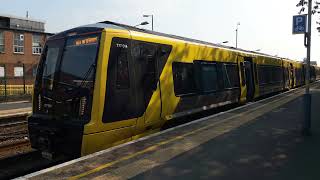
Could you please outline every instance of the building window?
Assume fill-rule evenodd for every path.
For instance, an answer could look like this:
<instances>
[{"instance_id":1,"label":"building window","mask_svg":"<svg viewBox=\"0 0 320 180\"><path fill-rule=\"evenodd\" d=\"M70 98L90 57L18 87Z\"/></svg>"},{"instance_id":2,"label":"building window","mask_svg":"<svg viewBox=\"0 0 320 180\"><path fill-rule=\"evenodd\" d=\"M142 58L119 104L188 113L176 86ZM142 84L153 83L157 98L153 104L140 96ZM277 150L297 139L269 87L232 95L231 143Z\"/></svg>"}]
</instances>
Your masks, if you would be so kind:
<instances>
[{"instance_id":1,"label":"building window","mask_svg":"<svg viewBox=\"0 0 320 180\"><path fill-rule=\"evenodd\" d=\"M41 41L41 36L39 35L33 35L32 38L33 42L32 40L32 53L35 54L41 54L42 50Z\"/></svg>"},{"instance_id":2,"label":"building window","mask_svg":"<svg viewBox=\"0 0 320 180\"><path fill-rule=\"evenodd\" d=\"M4 32L2 31L0 31L0 52L4 52L4 45L5 47L4 40Z\"/></svg>"},{"instance_id":3,"label":"building window","mask_svg":"<svg viewBox=\"0 0 320 180\"><path fill-rule=\"evenodd\" d=\"M24 35L21 33L14 33L14 43L13 47L14 49L14 53L24 53Z\"/></svg>"},{"instance_id":4,"label":"building window","mask_svg":"<svg viewBox=\"0 0 320 180\"><path fill-rule=\"evenodd\" d=\"M23 77L24 75L23 67L14 67L14 77Z\"/></svg>"},{"instance_id":5,"label":"building window","mask_svg":"<svg viewBox=\"0 0 320 180\"><path fill-rule=\"evenodd\" d=\"M5 76L5 70L4 66L0 66L0 78L4 78Z\"/></svg>"}]
</instances>

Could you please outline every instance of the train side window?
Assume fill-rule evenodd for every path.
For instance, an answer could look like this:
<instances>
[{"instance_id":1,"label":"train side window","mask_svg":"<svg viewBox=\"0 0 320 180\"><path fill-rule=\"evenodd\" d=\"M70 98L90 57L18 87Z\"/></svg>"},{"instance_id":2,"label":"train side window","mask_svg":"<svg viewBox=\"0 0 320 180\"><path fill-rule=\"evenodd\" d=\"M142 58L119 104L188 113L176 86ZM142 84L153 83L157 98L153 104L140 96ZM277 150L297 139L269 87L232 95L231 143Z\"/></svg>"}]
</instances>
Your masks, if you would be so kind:
<instances>
[{"instance_id":1,"label":"train side window","mask_svg":"<svg viewBox=\"0 0 320 180\"><path fill-rule=\"evenodd\" d=\"M283 82L283 74L282 67L277 67L277 82Z\"/></svg>"},{"instance_id":2,"label":"train side window","mask_svg":"<svg viewBox=\"0 0 320 180\"><path fill-rule=\"evenodd\" d=\"M258 77L259 81L259 84L262 85L267 84L268 82L267 76L268 77L267 73L267 69L263 66L259 65L258 68L259 74L258 72L259 79Z\"/></svg>"},{"instance_id":3,"label":"train side window","mask_svg":"<svg viewBox=\"0 0 320 180\"><path fill-rule=\"evenodd\" d=\"M117 51L117 62L116 66L117 71L116 76L116 85L117 89L128 89L130 86L129 71L128 64L128 60L127 51L126 49L122 49L118 48Z\"/></svg>"},{"instance_id":4,"label":"train side window","mask_svg":"<svg viewBox=\"0 0 320 180\"><path fill-rule=\"evenodd\" d=\"M272 72L273 68L274 67L268 66L265 68L267 69L267 73L268 81L267 81L269 84L273 82L273 70Z\"/></svg>"},{"instance_id":5,"label":"train side window","mask_svg":"<svg viewBox=\"0 0 320 180\"><path fill-rule=\"evenodd\" d=\"M242 62L240 62L240 69L241 73L242 85L245 85L246 83L245 74L244 70L245 71L244 67L244 63Z\"/></svg>"},{"instance_id":6,"label":"train side window","mask_svg":"<svg viewBox=\"0 0 320 180\"><path fill-rule=\"evenodd\" d=\"M173 74L174 86L175 95L178 96L191 95L196 93L196 87L194 79L194 68L192 63L185 63L177 62L173 62L172 67Z\"/></svg>"},{"instance_id":7,"label":"train side window","mask_svg":"<svg viewBox=\"0 0 320 180\"><path fill-rule=\"evenodd\" d=\"M216 63L210 62L198 61L194 61L194 65L195 77L197 89L201 91L201 93L211 93L218 90L218 81L217 74L218 76Z\"/></svg>"},{"instance_id":8,"label":"train side window","mask_svg":"<svg viewBox=\"0 0 320 180\"><path fill-rule=\"evenodd\" d=\"M254 74L255 78L254 76L255 83L258 83L258 75L257 70L258 72L257 68L257 64L255 63L253 63L254 69Z\"/></svg>"},{"instance_id":9,"label":"train side window","mask_svg":"<svg viewBox=\"0 0 320 180\"><path fill-rule=\"evenodd\" d=\"M237 69L237 65L235 64L224 64L223 67L223 71L224 87L227 88L234 88L239 87L239 74Z\"/></svg>"}]
</instances>

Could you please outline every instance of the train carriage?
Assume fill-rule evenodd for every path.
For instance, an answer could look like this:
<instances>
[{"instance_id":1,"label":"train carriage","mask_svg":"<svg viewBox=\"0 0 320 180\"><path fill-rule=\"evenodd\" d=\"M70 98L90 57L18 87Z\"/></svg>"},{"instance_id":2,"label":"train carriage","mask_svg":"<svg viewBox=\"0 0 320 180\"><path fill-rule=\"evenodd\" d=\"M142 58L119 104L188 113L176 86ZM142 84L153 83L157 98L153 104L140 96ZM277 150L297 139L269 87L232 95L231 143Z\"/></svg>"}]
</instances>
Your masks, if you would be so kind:
<instances>
[{"instance_id":1,"label":"train carriage","mask_svg":"<svg viewBox=\"0 0 320 180\"><path fill-rule=\"evenodd\" d=\"M95 24L74 28L50 37L45 46L38 69L35 83L32 116L28 117L29 135L32 147L43 152L44 156L51 158L57 156L77 157L88 154L150 134L160 130L163 125L178 118L228 104L243 103L276 92L295 87L300 74L293 70L299 66L283 62L280 58L191 39L144 30L111 22L103 22Z\"/></svg>"}]
</instances>

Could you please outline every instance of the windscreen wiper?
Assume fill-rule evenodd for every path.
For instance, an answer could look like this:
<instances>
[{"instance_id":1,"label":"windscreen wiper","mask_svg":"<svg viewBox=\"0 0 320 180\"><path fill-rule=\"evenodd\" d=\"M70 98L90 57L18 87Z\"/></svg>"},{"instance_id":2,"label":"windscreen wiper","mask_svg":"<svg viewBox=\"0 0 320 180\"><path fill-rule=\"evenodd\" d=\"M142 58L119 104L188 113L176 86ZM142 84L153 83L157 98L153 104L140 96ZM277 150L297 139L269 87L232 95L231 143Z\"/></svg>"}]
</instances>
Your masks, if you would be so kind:
<instances>
[{"instance_id":1,"label":"windscreen wiper","mask_svg":"<svg viewBox=\"0 0 320 180\"><path fill-rule=\"evenodd\" d=\"M90 74L92 71L96 66L96 64L94 63L92 63L86 73L85 73L83 78L80 83L77 87L75 87L76 90L71 93L71 98L67 98L69 99L73 99L76 94L80 92L79 91L83 89L83 88L87 88L88 81L87 83L87 81L90 75Z\"/></svg>"}]
</instances>

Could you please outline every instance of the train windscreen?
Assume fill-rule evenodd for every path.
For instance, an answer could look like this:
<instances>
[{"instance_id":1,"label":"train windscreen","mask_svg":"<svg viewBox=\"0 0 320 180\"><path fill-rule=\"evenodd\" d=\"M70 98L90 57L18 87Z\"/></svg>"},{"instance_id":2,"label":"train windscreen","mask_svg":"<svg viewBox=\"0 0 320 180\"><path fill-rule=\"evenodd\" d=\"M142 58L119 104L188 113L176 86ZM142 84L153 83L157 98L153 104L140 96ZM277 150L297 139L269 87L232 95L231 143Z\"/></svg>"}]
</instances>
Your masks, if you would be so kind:
<instances>
[{"instance_id":1,"label":"train windscreen","mask_svg":"<svg viewBox=\"0 0 320 180\"><path fill-rule=\"evenodd\" d=\"M73 36L65 38L66 39L48 41L46 47L43 62L41 78L41 85L38 97L40 104L35 107L39 107L39 112L47 114L69 117L77 117L87 115L87 117L90 113L96 67L97 56L99 47L99 34L91 34L93 35L79 36Z\"/></svg>"},{"instance_id":2,"label":"train windscreen","mask_svg":"<svg viewBox=\"0 0 320 180\"><path fill-rule=\"evenodd\" d=\"M96 59L98 46L98 36L90 36L88 37L84 37L80 38L74 37L67 40L64 50L61 63L60 74L59 81L65 83L72 85L79 86L85 83L88 87L92 87L93 85L94 76Z\"/></svg>"}]
</instances>

